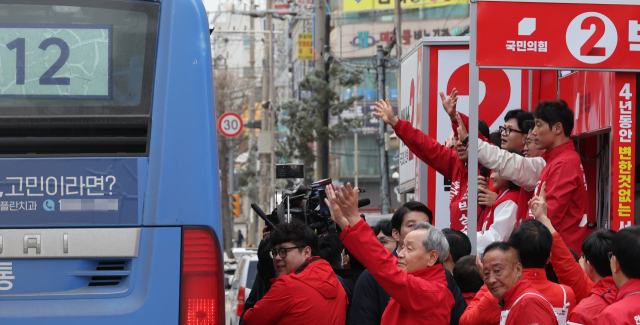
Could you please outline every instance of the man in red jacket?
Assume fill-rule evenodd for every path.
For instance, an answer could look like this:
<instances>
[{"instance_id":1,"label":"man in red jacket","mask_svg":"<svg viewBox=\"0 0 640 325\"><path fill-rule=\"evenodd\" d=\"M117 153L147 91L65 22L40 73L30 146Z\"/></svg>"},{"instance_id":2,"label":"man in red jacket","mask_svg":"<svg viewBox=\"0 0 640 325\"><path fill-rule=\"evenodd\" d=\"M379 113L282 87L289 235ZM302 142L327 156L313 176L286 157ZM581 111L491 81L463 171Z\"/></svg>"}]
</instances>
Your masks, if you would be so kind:
<instances>
[{"instance_id":1,"label":"man in red jacket","mask_svg":"<svg viewBox=\"0 0 640 325\"><path fill-rule=\"evenodd\" d=\"M326 190L332 218L343 230L340 237L347 249L367 268L382 287L392 297L382 317L381 324L433 324L446 325L450 323L451 311L455 303L453 295L448 288L445 272L442 263L448 252L448 244L443 234L437 229L426 222L417 222L414 226L414 230L405 236L402 250L398 254L398 260L377 241L371 227L359 216L357 188L353 190L348 182L347 188L341 186L342 194L334 191L331 185L327 186Z\"/></svg>"},{"instance_id":2,"label":"man in red jacket","mask_svg":"<svg viewBox=\"0 0 640 325\"><path fill-rule=\"evenodd\" d=\"M575 298L573 291L569 286L557 284L548 280L544 268L550 257L553 239L549 230L539 221L530 219L523 222L521 226L515 229L509 238L509 242L519 253L521 259L523 278L528 281L529 285L534 289L565 319L576 305ZM501 310L497 305L497 300L489 293L484 293L484 297L472 302L465 311L460 323L466 325L499 324ZM487 289L483 288L478 294L482 295Z\"/></svg>"},{"instance_id":3,"label":"man in red jacket","mask_svg":"<svg viewBox=\"0 0 640 325\"><path fill-rule=\"evenodd\" d=\"M467 233L467 220L468 176L467 162L468 156L464 139L458 139L455 145L455 150L451 150L426 134L414 128L409 121L399 120L395 115L389 102L382 100L376 103L374 116L381 117L384 122L392 126L398 136L403 142L416 156L445 177L452 181L450 195L450 228Z\"/></svg>"},{"instance_id":4,"label":"man in red jacket","mask_svg":"<svg viewBox=\"0 0 640 325\"><path fill-rule=\"evenodd\" d=\"M546 299L541 296L539 292L531 287L528 280L523 279L523 270L517 250L507 242L495 242L486 247L483 263L483 273L484 281L489 291L497 299L502 310L500 317L500 325L530 324L547 325L556 325L557 321L552 307Z\"/></svg>"},{"instance_id":5,"label":"man in red jacket","mask_svg":"<svg viewBox=\"0 0 640 325\"><path fill-rule=\"evenodd\" d=\"M317 238L309 227L299 222L293 222L286 224L279 224L271 234L271 243L274 248L272 253L274 264L278 277L272 280L273 284L265 296L243 315L244 324L267 325L271 324L286 325L314 324L320 325L331 324L345 324L348 299L346 294L329 263L317 256Z\"/></svg>"},{"instance_id":6,"label":"man in red jacket","mask_svg":"<svg viewBox=\"0 0 640 325\"><path fill-rule=\"evenodd\" d=\"M635 225L619 230L612 240L611 245L610 264L614 280L619 289L616 302L604 309L597 320L597 324L610 325L635 325L640 324L640 226Z\"/></svg>"},{"instance_id":7,"label":"man in red jacket","mask_svg":"<svg viewBox=\"0 0 640 325\"><path fill-rule=\"evenodd\" d=\"M546 206L544 195L546 183L543 183L539 196L534 196L529 205L534 216L547 227L553 235L553 242L551 260L560 283L568 285L573 289L576 296L577 305L569 315L568 321L576 324L595 325L598 317L603 310L614 302L617 295L618 289L613 279L608 254L611 250L611 241L615 234L613 230L601 229L587 236L582 246L583 253L579 262L576 262L568 248L547 217Z\"/></svg>"},{"instance_id":8,"label":"man in red jacket","mask_svg":"<svg viewBox=\"0 0 640 325\"><path fill-rule=\"evenodd\" d=\"M547 163L543 169L538 180L534 195L538 195L540 186L543 182L547 182L546 195L550 220L568 246L579 254L581 253L581 246L587 233L587 215L589 207L586 180L580 158L575 149L573 142L570 138L574 122L574 117L573 113L564 100L557 101L541 101L534 110L535 124L532 134L537 149L547 149L543 157Z\"/></svg>"}]
</instances>

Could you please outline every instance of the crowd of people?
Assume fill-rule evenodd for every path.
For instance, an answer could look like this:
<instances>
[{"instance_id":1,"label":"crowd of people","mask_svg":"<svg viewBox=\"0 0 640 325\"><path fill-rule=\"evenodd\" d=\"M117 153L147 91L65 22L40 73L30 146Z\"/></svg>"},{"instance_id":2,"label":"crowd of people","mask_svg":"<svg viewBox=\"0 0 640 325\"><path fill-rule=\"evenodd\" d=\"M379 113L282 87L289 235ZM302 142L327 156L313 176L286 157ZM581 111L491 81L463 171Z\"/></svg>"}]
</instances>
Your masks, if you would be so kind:
<instances>
[{"instance_id":1,"label":"crowd of people","mask_svg":"<svg viewBox=\"0 0 640 325\"><path fill-rule=\"evenodd\" d=\"M375 115L393 127L398 136L416 156L453 182L450 200L450 228L439 230L433 226L434 215L422 202L408 202L394 212L391 218L370 227L358 211L358 189L348 184L338 189L328 184L326 203L340 232L318 236L306 225L297 221L278 225L260 244L258 270L253 290L245 302L242 324L349 324L353 325L388 324L459 324L463 325L516 324L560 325L571 324L640 324L640 226L631 226L617 231L602 229L590 231L587 226L588 202L586 181L580 159L569 136L573 128L573 113L564 101L541 101L532 113L516 109L507 113L497 142L483 122L479 122L478 161L488 172L478 174L478 229L467 229L469 118L456 111L457 95L455 90L447 97L441 93L443 108L451 119L453 132L451 143L442 144L396 117L388 101L378 101ZM467 234L477 230L477 255L471 255L472 246Z\"/></svg>"}]
</instances>

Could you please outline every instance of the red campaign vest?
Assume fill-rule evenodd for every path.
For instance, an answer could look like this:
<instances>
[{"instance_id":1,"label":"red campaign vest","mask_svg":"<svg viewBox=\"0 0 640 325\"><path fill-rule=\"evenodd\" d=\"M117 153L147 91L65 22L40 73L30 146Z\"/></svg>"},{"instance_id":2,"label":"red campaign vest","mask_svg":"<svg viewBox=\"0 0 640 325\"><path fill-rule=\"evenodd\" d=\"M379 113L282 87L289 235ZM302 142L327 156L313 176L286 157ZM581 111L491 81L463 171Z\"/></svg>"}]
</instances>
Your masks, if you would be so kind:
<instances>
[{"instance_id":1,"label":"red campaign vest","mask_svg":"<svg viewBox=\"0 0 640 325\"><path fill-rule=\"evenodd\" d=\"M510 200L519 204L518 199L520 195L520 190L515 190L507 189L501 194L491 207L487 209L487 213L485 213L482 220L479 219L477 226L477 232L483 232L487 230L493 224L494 218L493 212L494 208L498 206L502 203Z\"/></svg>"}]
</instances>

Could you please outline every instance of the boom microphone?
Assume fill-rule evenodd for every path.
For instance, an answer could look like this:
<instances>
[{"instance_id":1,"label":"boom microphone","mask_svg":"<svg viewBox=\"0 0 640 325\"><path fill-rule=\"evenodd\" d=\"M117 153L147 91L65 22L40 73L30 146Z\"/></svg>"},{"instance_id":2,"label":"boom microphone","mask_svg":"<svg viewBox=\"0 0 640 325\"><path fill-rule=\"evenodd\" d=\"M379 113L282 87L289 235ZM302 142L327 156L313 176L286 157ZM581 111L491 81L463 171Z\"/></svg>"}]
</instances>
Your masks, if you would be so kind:
<instances>
[{"instance_id":1,"label":"boom microphone","mask_svg":"<svg viewBox=\"0 0 640 325\"><path fill-rule=\"evenodd\" d=\"M251 206L254 211L258 214L258 216L262 218L273 231L276 228L274 224L268 219L266 215L256 203L252 203Z\"/></svg>"},{"instance_id":2,"label":"boom microphone","mask_svg":"<svg viewBox=\"0 0 640 325\"><path fill-rule=\"evenodd\" d=\"M366 198L362 199L359 199L358 202L358 208L366 206L370 204L371 203L370 199Z\"/></svg>"}]
</instances>

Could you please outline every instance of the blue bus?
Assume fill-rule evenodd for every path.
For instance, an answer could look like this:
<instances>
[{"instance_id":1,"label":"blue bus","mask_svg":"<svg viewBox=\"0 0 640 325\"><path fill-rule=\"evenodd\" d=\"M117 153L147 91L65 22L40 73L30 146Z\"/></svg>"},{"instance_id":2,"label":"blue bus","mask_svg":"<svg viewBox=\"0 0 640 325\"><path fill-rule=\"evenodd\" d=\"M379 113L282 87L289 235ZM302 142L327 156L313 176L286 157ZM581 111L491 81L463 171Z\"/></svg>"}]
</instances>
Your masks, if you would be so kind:
<instances>
[{"instance_id":1,"label":"blue bus","mask_svg":"<svg viewBox=\"0 0 640 325\"><path fill-rule=\"evenodd\" d=\"M212 70L208 20L201 0L0 0L0 324L224 324L224 299L219 188Z\"/></svg>"}]
</instances>

